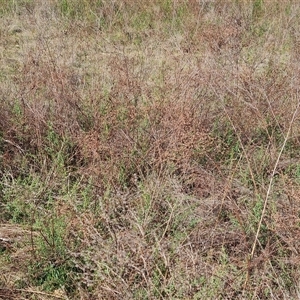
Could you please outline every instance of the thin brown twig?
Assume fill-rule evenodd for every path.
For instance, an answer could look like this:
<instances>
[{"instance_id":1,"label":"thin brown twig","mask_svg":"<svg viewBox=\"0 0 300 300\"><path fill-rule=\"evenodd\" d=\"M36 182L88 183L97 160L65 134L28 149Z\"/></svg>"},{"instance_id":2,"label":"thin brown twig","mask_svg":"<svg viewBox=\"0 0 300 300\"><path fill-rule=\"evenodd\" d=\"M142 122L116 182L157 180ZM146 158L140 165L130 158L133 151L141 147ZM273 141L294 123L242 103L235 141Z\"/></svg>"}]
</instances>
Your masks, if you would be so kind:
<instances>
[{"instance_id":1,"label":"thin brown twig","mask_svg":"<svg viewBox=\"0 0 300 300\"><path fill-rule=\"evenodd\" d=\"M279 153L275 164L273 169L269 183L268 188L264 202L264 205L262 210L260 219L256 233L255 238L250 256L250 260L254 259L253 258L256 247L262 224L265 214L268 201L272 187L273 180L276 173L277 168L284 149L285 149L286 144L288 139L297 113L300 105L300 101L299 100L296 108L293 114L287 133L282 146ZM298 97L298 93L297 91L297 95Z\"/></svg>"},{"instance_id":2,"label":"thin brown twig","mask_svg":"<svg viewBox=\"0 0 300 300\"><path fill-rule=\"evenodd\" d=\"M23 154L26 152L17 144L9 140L5 139L3 139L3 141L15 147Z\"/></svg>"},{"instance_id":3,"label":"thin brown twig","mask_svg":"<svg viewBox=\"0 0 300 300\"><path fill-rule=\"evenodd\" d=\"M33 294L37 294L47 296L52 298L59 299L67 300L69 298L66 296L64 297L59 295L51 294L45 292L39 291L30 290L26 289L16 289L4 288L0 288L0 291L14 291L28 293Z\"/></svg>"}]
</instances>

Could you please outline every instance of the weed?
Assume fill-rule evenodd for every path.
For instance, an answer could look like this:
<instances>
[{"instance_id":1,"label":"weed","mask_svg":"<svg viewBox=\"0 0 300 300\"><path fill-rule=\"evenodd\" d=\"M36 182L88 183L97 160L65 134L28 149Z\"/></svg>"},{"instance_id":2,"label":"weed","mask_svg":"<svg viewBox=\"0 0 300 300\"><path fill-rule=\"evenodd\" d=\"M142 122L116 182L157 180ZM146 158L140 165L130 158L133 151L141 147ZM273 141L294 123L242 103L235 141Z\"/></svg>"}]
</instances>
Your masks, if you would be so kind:
<instances>
[{"instance_id":1,"label":"weed","mask_svg":"<svg viewBox=\"0 0 300 300\"><path fill-rule=\"evenodd\" d=\"M1 38L0 85L1 92L0 117L0 274L1 286L8 292L2 298L64 297L71 299L219 299L295 299L300 292L296 286L299 276L299 154L298 77L297 60L299 39L298 4L279 1L183 1L153 0L141 2L131 0L121 1L64 0L42 1L23 0L19 1L0 1L0 34Z\"/></svg>"}]
</instances>

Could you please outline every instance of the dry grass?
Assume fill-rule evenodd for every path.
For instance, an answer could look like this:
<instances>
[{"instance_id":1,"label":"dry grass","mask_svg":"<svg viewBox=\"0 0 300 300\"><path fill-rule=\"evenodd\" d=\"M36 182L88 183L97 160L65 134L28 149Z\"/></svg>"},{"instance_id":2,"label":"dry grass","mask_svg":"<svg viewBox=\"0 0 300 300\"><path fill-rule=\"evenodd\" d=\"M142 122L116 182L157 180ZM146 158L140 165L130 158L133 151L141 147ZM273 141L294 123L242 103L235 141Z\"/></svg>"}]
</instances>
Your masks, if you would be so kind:
<instances>
[{"instance_id":1,"label":"dry grass","mask_svg":"<svg viewBox=\"0 0 300 300\"><path fill-rule=\"evenodd\" d=\"M299 223L299 181L300 175L299 150L299 21L300 5L295 1L171 1L167 0L133 1L22 0L18 1L0 1L0 58L0 85L1 95L0 122L0 255L0 299L299 299L300 230Z\"/></svg>"}]
</instances>

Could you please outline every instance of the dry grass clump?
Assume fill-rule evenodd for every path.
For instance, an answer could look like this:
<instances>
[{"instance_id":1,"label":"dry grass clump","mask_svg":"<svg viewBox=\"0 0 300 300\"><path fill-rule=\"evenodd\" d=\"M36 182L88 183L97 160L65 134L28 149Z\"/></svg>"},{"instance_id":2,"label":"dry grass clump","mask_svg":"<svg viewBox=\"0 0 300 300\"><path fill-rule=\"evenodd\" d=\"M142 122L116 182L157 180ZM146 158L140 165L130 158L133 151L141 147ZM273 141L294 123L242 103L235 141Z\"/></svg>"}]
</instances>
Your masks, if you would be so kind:
<instances>
[{"instance_id":1,"label":"dry grass clump","mask_svg":"<svg viewBox=\"0 0 300 300\"><path fill-rule=\"evenodd\" d=\"M1 257L0 298L12 299L294 299L299 296L299 146L299 97L298 86L299 6L296 2L262 1L180 1L156 0L146 2L76 1L71 0L33 1L0 1L0 34L2 41L0 67L1 106L0 113L0 222L0 251Z\"/></svg>"}]
</instances>

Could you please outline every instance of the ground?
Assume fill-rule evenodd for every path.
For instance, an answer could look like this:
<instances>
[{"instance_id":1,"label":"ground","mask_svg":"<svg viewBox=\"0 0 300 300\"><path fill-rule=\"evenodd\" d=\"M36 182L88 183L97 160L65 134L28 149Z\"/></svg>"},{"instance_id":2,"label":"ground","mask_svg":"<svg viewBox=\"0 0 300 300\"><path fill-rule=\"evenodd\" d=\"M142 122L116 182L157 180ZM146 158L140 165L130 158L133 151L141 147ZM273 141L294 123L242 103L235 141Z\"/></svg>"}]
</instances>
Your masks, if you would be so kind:
<instances>
[{"instance_id":1,"label":"ground","mask_svg":"<svg viewBox=\"0 0 300 300\"><path fill-rule=\"evenodd\" d=\"M0 299L298 299L300 295L299 278L300 220L299 85L300 5L295 1L221 1L190 1L152 0L146 1L38 0L0 1L0 178Z\"/></svg>"}]
</instances>

